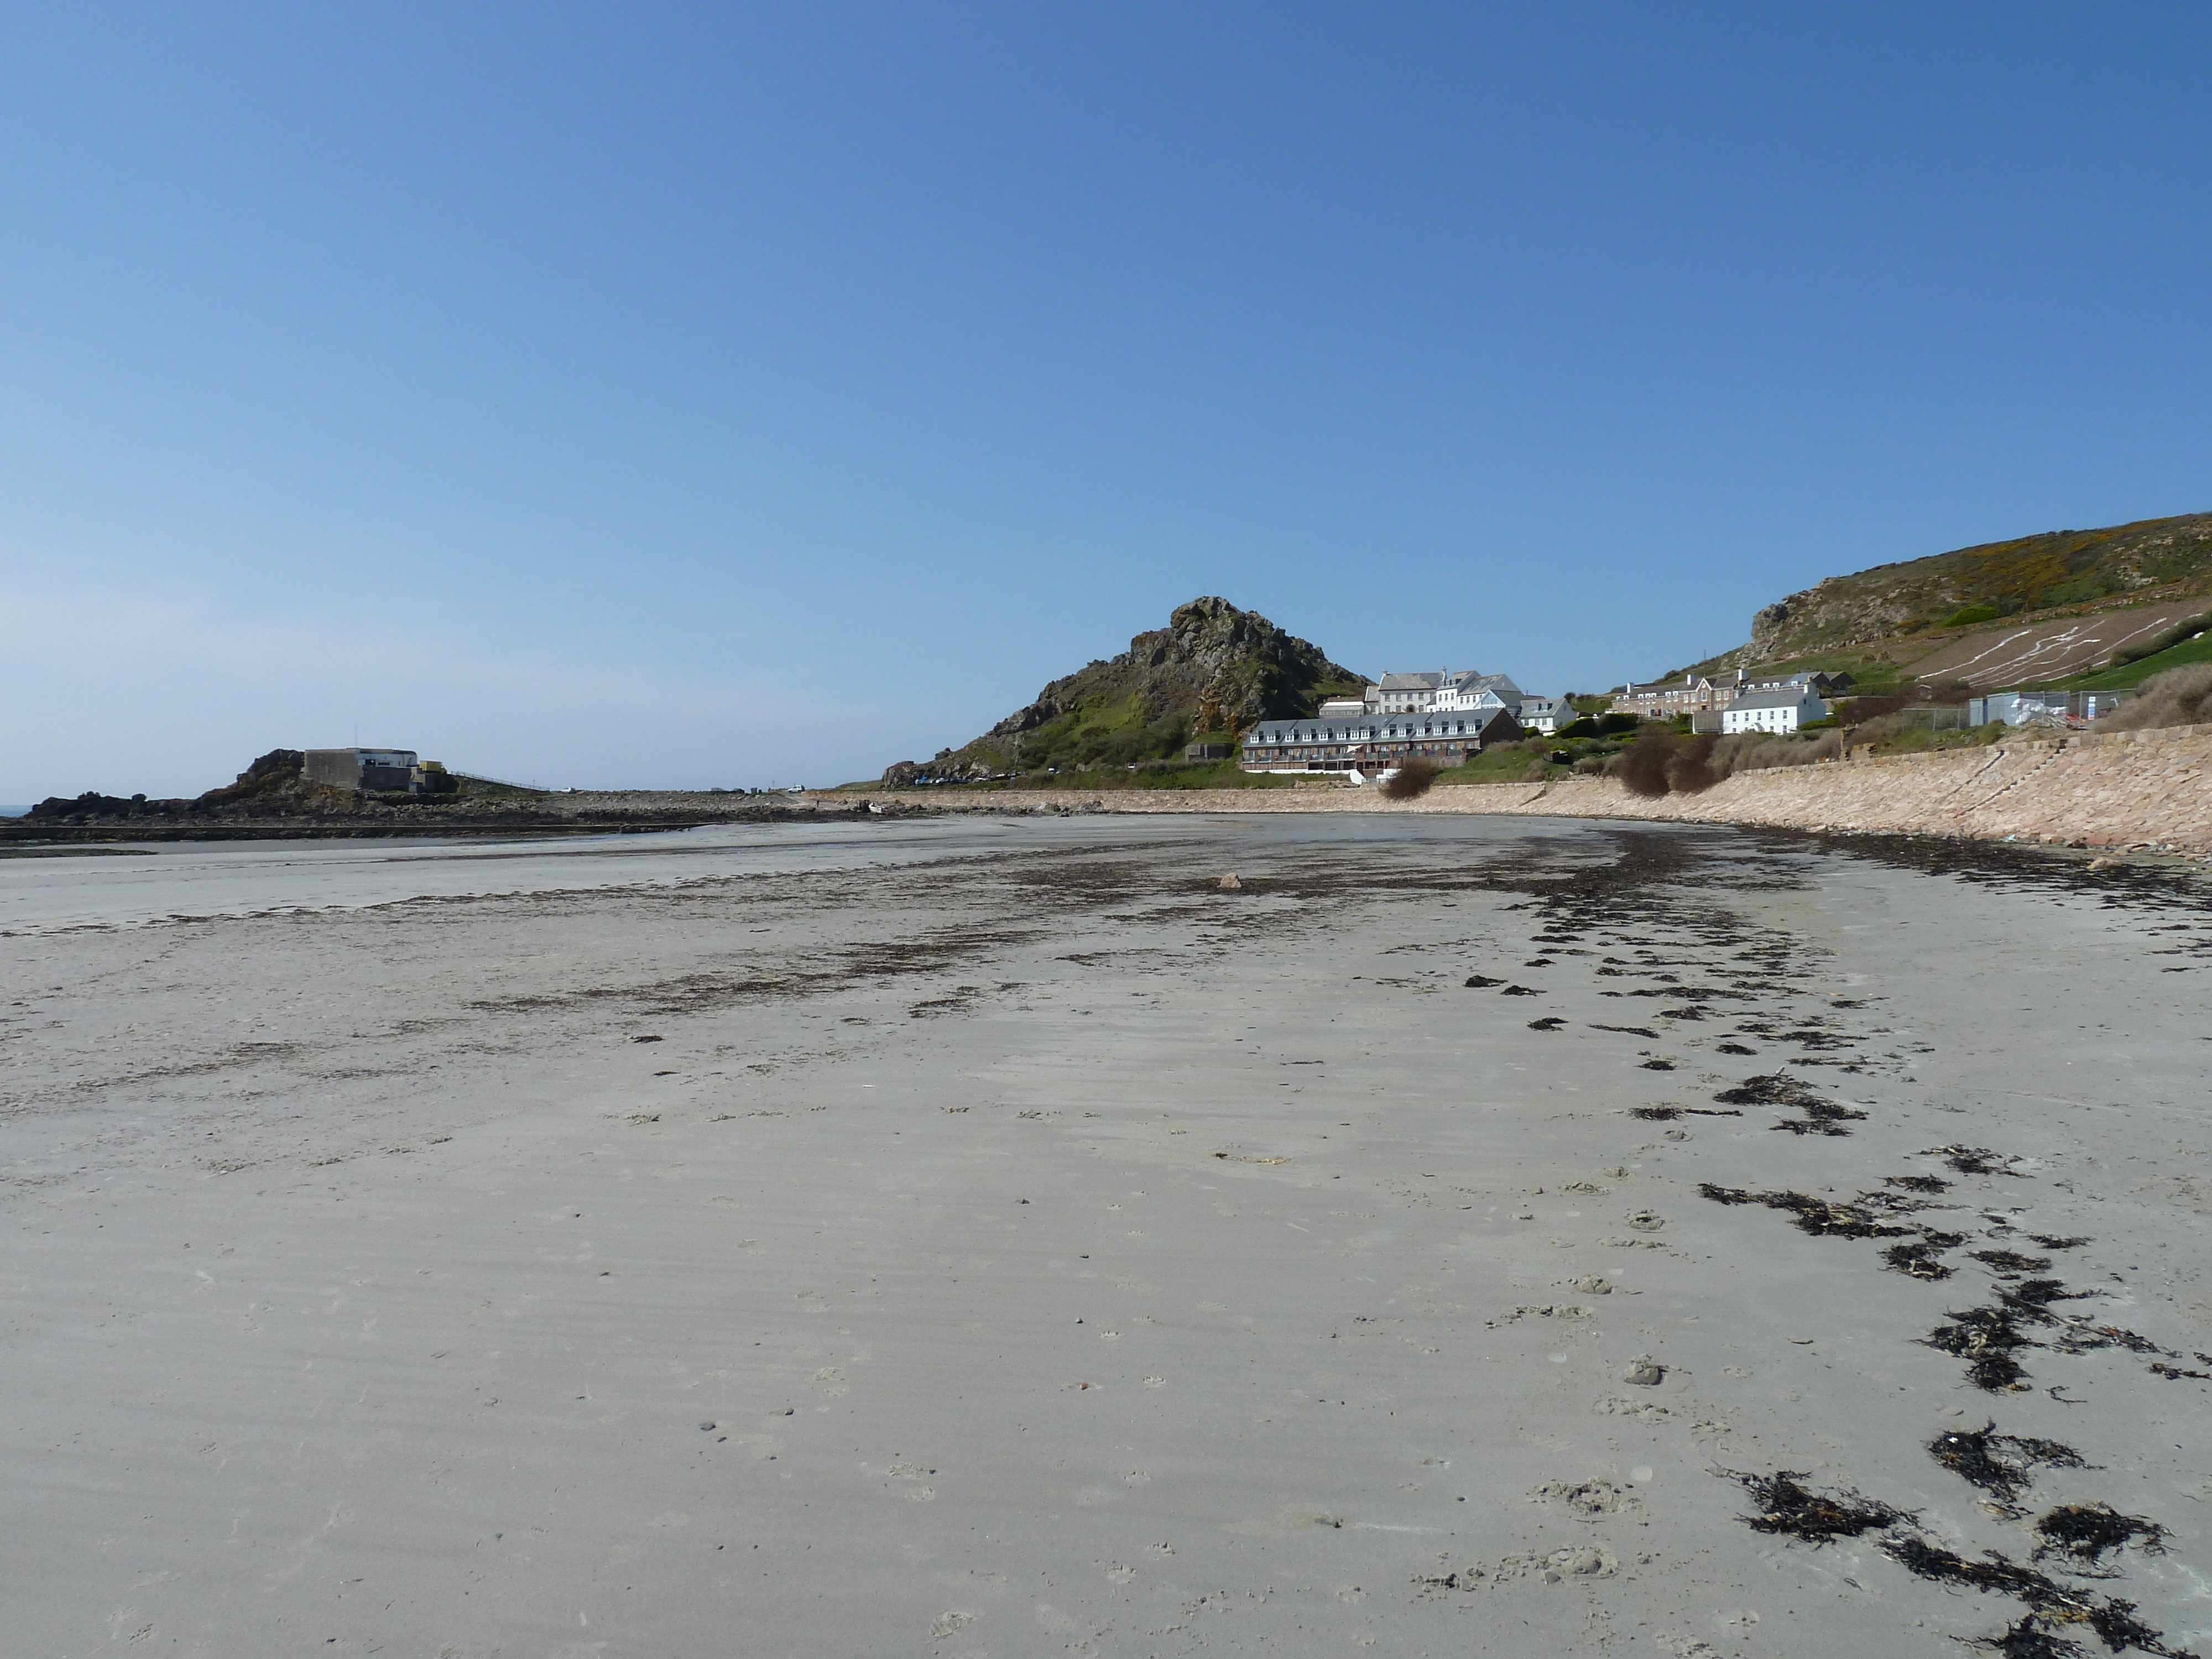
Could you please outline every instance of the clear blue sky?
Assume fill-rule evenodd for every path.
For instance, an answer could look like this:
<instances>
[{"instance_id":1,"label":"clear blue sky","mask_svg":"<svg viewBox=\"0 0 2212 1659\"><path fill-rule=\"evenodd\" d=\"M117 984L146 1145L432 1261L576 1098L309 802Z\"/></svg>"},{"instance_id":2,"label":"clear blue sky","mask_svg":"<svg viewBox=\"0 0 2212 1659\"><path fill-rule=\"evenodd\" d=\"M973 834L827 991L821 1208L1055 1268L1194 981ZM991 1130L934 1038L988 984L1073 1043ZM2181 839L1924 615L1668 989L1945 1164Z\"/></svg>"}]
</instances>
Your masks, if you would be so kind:
<instances>
[{"instance_id":1,"label":"clear blue sky","mask_svg":"<svg viewBox=\"0 0 2212 1659\"><path fill-rule=\"evenodd\" d=\"M375 742L553 786L839 781L957 743L1200 592L1257 609L1358 670L1475 665L1548 692L1648 675L1741 641L1753 608L1825 574L2014 534L2211 508L2212 9L2201 5L577 5L18 4L0 10L0 607L9 670L0 801L84 790L197 793L270 747Z\"/></svg>"}]
</instances>

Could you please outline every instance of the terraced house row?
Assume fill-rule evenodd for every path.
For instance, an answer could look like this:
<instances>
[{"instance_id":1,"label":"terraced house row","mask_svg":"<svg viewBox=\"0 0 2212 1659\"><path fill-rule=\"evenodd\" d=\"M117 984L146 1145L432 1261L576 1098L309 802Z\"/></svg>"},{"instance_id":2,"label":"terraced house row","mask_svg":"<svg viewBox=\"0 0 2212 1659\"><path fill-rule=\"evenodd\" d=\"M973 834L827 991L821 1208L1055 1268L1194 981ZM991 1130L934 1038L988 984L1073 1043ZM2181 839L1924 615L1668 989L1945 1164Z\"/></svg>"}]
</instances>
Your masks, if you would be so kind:
<instances>
[{"instance_id":1,"label":"terraced house row","mask_svg":"<svg viewBox=\"0 0 2212 1659\"><path fill-rule=\"evenodd\" d=\"M1449 767L1462 763L1487 744L1518 739L1531 731L1548 732L1575 718L1565 700L1528 696L1506 675L1447 671L1386 674L1360 697L1331 700L1313 718L1261 721L1243 736L1239 763L1244 770L1276 773L1383 771L1413 757Z\"/></svg>"}]
</instances>

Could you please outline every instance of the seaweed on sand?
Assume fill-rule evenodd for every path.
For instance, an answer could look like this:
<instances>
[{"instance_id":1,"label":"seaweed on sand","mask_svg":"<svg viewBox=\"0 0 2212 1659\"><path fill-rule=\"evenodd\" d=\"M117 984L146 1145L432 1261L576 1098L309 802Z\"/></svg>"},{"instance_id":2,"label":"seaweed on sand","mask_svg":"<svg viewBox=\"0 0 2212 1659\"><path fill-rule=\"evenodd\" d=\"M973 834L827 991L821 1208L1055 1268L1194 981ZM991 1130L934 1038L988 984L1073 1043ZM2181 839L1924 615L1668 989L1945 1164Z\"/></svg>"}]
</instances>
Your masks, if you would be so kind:
<instances>
[{"instance_id":1,"label":"seaweed on sand","mask_svg":"<svg viewBox=\"0 0 2212 1659\"><path fill-rule=\"evenodd\" d=\"M1941 1583L2008 1595L2024 1603L2031 1612L2015 1628L2051 1637L2050 1625L2087 1625L2113 1653L2131 1648L2166 1659L2194 1659L2185 1651L2166 1646L2160 1634L2134 1618L2136 1604L2114 1599L2100 1599L2057 1583L2041 1572L2015 1564L1997 1552L1986 1552L1981 1560L1971 1560L1914 1535L1881 1541L1880 1549L1917 1576ZM2011 1651L2034 1653L2034 1647L2014 1647Z\"/></svg>"},{"instance_id":2,"label":"seaweed on sand","mask_svg":"<svg viewBox=\"0 0 2212 1659\"><path fill-rule=\"evenodd\" d=\"M2014 1357L2021 1348L2042 1346L2024 1334L2011 1314L2002 1308L1978 1308L1950 1314L1952 1323L1940 1326L1922 1340L1926 1345L1968 1361L1968 1378L1978 1387L1991 1393L2011 1388L2027 1374Z\"/></svg>"},{"instance_id":3,"label":"seaweed on sand","mask_svg":"<svg viewBox=\"0 0 2212 1659\"><path fill-rule=\"evenodd\" d=\"M1957 1237L1925 1232L1918 1242L1890 1245L1881 1253L1886 1268L1927 1281L1936 1281L1951 1277L1954 1270L1939 1260L1939 1251L1945 1247L1936 1243L1936 1239Z\"/></svg>"},{"instance_id":4,"label":"seaweed on sand","mask_svg":"<svg viewBox=\"0 0 2212 1659\"><path fill-rule=\"evenodd\" d=\"M1951 1431L1938 1436L1927 1448L1937 1462L2009 1507L2030 1480L2035 1467L2088 1468L2078 1451L2054 1440L1999 1434L1992 1419L1978 1431Z\"/></svg>"},{"instance_id":5,"label":"seaweed on sand","mask_svg":"<svg viewBox=\"0 0 2212 1659\"><path fill-rule=\"evenodd\" d=\"M1947 1191L1953 1183L1940 1177L1920 1175L1893 1176L1883 1176L1885 1183L1914 1192L1926 1194L1936 1194Z\"/></svg>"},{"instance_id":6,"label":"seaweed on sand","mask_svg":"<svg viewBox=\"0 0 2212 1659\"><path fill-rule=\"evenodd\" d=\"M1847 1489L1834 1492L1818 1492L1800 1484L1804 1472L1781 1470L1767 1476L1724 1471L1728 1477L1743 1486L1759 1504L1759 1512L1743 1518L1755 1531L1795 1536L1818 1546L1838 1537L1856 1537L1869 1531L1884 1530L1914 1520L1914 1516Z\"/></svg>"},{"instance_id":7,"label":"seaweed on sand","mask_svg":"<svg viewBox=\"0 0 2212 1659\"><path fill-rule=\"evenodd\" d=\"M2072 1322L2060 1338L2057 1346L2068 1353L2081 1353L2117 1346L2138 1353L2167 1353L2156 1344L2136 1333L2116 1326L2094 1326L2085 1321Z\"/></svg>"},{"instance_id":8,"label":"seaweed on sand","mask_svg":"<svg viewBox=\"0 0 2212 1659\"><path fill-rule=\"evenodd\" d=\"M2037 1521L2035 1529L2042 1541L2034 1553L2037 1559L2063 1556L2072 1571L2098 1572L2100 1576L2112 1576L2110 1570L2103 1570L2103 1554L2138 1542L2147 1553L2163 1553L2166 1529L2148 1520L2121 1514L2105 1504L2059 1506Z\"/></svg>"},{"instance_id":9,"label":"seaweed on sand","mask_svg":"<svg viewBox=\"0 0 2212 1659\"><path fill-rule=\"evenodd\" d=\"M2087 1659L2089 1650L2079 1643L2049 1633L2033 1613L2009 1626L1999 1637L1967 1639L1965 1645L2009 1659Z\"/></svg>"},{"instance_id":10,"label":"seaweed on sand","mask_svg":"<svg viewBox=\"0 0 2212 1659\"><path fill-rule=\"evenodd\" d=\"M1778 1106L1795 1109L1802 1116L1782 1119L1771 1127L1799 1134L1844 1135L1850 1133L1839 1126L1844 1121L1865 1119L1867 1113L1826 1100L1797 1079L1779 1073L1753 1077L1713 1097L1723 1104Z\"/></svg>"},{"instance_id":11,"label":"seaweed on sand","mask_svg":"<svg viewBox=\"0 0 2212 1659\"><path fill-rule=\"evenodd\" d=\"M2021 1172L2005 1167L2003 1157L1991 1149L1949 1145L1927 1150L1923 1155L1941 1158L1955 1172L1964 1175L2002 1175L2027 1179Z\"/></svg>"},{"instance_id":12,"label":"seaweed on sand","mask_svg":"<svg viewBox=\"0 0 2212 1659\"><path fill-rule=\"evenodd\" d=\"M1995 1304L1948 1313L1954 1323L1940 1326L1923 1340L1925 1345L1968 1360L1968 1377L1975 1385L1990 1392L2015 1387L2027 1373L2013 1356L2022 1347L2045 1346L2026 1334L2023 1326L2048 1326L2058 1322L2049 1304L2095 1292L2069 1292L2057 1279L2038 1278L1998 1286ZM2062 1346L2068 1352L2107 1345L2133 1334L2115 1331L2111 1338L2085 1340L2071 1334ZM2076 1329L2090 1328L2077 1322Z\"/></svg>"},{"instance_id":13,"label":"seaweed on sand","mask_svg":"<svg viewBox=\"0 0 2212 1659\"><path fill-rule=\"evenodd\" d=\"M2048 1269L2052 1264L2049 1257L2032 1257L2006 1249L1987 1249L1970 1253L1972 1257L2002 1273L2014 1275Z\"/></svg>"},{"instance_id":14,"label":"seaweed on sand","mask_svg":"<svg viewBox=\"0 0 2212 1659\"><path fill-rule=\"evenodd\" d=\"M1869 1211L1863 1200L1840 1203L1790 1190L1756 1192L1702 1182L1698 1190L1703 1197L1726 1205L1759 1204L1792 1213L1799 1229L1814 1236L1857 1238L1900 1237L1914 1230L1883 1221Z\"/></svg>"}]
</instances>

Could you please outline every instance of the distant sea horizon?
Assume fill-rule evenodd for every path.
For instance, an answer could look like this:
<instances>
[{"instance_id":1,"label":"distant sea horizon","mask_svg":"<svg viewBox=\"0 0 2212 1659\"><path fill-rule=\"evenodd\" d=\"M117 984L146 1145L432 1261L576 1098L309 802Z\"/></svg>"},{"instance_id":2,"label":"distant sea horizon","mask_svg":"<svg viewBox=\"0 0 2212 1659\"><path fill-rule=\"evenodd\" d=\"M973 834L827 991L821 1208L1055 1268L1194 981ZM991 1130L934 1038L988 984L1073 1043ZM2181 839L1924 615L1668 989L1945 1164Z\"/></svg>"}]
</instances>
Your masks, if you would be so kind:
<instances>
[{"instance_id":1,"label":"distant sea horizon","mask_svg":"<svg viewBox=\"0 0 2212 1659\"><path fill-rule=\"evenodd\" d=\"M31 809L29 805L0 805L0 817L21 817L27 815Z\"/></svg>"}]
</instances>

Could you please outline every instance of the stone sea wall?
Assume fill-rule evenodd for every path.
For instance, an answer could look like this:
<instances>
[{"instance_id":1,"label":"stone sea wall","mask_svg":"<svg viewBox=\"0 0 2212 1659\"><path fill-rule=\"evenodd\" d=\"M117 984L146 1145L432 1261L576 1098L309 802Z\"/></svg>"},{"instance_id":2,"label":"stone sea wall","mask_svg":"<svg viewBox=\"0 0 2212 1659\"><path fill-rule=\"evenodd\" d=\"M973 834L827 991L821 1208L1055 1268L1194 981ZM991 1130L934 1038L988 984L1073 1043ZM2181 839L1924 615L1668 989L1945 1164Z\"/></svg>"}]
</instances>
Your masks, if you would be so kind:
<instances>
[{"instance_id":1,"label":"stone sea wall","mask_svg":"<svg viewBox=\"0 0 2212 1659\"><path fill-rule=\"evenodd\" d=\"M1740 773L1703 793L1638 799L1610 778L1569 778L1546 784L1440 786L1412 803L1387 802L1375 791L1334 781L1280 790L896 793L867 797L890 808L925 803L941 809L991 811L1230 812L1323 811L1462 812L1744 823L1790 828L1892 832L2212 855L2212 724L2141 732L2024 738L1995 745ZM851 793L822 799L850 803Z\"/></svg>"}]
</instances>

